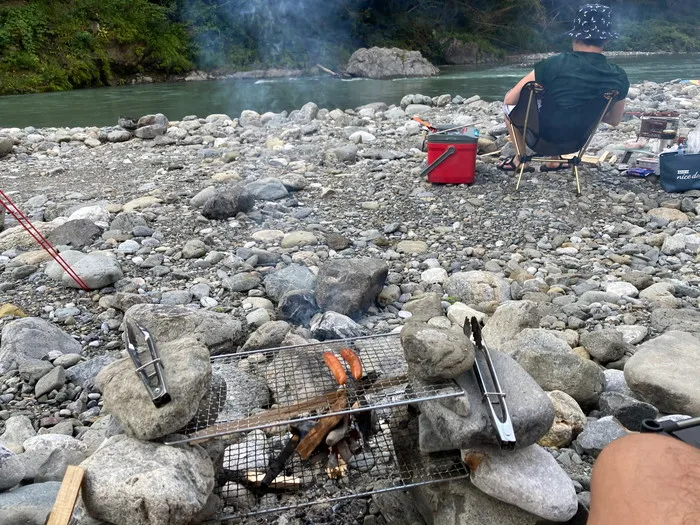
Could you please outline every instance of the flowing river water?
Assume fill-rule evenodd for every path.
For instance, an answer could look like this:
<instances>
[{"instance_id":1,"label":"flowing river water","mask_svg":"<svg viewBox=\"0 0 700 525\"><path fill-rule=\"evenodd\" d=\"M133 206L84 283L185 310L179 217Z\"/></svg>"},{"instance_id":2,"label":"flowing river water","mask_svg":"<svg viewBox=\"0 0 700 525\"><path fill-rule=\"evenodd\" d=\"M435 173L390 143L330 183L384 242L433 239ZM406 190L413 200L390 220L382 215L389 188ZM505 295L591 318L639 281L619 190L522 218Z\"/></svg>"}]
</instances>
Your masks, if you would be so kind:
<instances>
[{"instance_id":1,"label":"flowing river water","mask_svg":"<svg viewBox=\"0 0 700 525\"><path fill-rule=\"evenodd\" d=\"M278 112L296 110L311 100L324 108L353 108L372 102L398 104L404 95L414 93L432 96L447 94L469 97L476 94L487 100L498 99L532 68L521 64L481 68L443 67L439 76L431 78L419 78L384 81L362 79L340 80L328 77L268 79L263 80L235 79L112 87L39 94L0 97L0 127L59 127L116 125L119 116L135 117L160 112L175 121L189 115L204 116L215 113L226 113L236 118L245 109ZM625 69L632 83L645 81L664 82L676 79L700 79L700 55L649 55L645 56L621 56L610 59Z\"/></svg>"}]
</instances>

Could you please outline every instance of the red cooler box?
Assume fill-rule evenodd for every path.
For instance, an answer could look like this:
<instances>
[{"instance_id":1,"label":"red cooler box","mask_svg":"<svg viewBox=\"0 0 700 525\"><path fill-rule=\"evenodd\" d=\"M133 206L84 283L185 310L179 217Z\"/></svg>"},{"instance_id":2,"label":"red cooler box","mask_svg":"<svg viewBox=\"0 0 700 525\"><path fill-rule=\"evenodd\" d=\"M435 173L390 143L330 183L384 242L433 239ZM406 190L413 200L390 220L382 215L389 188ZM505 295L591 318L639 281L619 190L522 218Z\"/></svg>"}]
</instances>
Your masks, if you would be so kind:
<instances>
[{"instance_id":1,"label":"red cooler box","mask_svg":"<svg viewBox=\"0 0 700 525\"><path fill-rule=\"evenodd\" d=\"M470 184L474 182L478 141L478 131L472 128L467 128L465 133L452 133L448 134L434 133L427 136L428 153L428 164L423 173L427 173L429 183L452 184Z\"/></svg>"}]
</instances>

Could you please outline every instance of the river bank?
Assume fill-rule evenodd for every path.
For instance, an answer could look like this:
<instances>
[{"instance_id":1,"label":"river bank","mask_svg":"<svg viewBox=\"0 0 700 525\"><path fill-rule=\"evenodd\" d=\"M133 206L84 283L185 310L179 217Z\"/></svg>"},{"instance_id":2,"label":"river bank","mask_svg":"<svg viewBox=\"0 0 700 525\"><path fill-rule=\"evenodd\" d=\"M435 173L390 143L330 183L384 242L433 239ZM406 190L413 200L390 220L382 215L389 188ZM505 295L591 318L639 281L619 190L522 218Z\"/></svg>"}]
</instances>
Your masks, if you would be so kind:
<instances>
[{"instance_id":1,"label":"river bank","mask_svg":"<svg viewBox=\"0 0 700 525\"><path fill-rule=\"evenodd\" d=\"M483 317L498 337L488 342L512 357L513 369L526 371L546 394L535 396L527 412L528 436L544 446L531 445L526 478L548 480L524 493L511 488L488 497L472 484L455 483L403 493L289 512L260 520L267 523L402 524L406 514L465 525L473 517L450 514L450 509L471 508L473 500L492 512L492 523L536 524L537 516L560 517L590 500L590 470L602 446L638 427L640 418L659 414L698 415L700 244L700 191L667 195L653 180L625 178L612 164L583 169L580 198L569 172L526 174L519 193L512 175L497 170L493 156L478 159L474 185L431 186L420 174L425 162L421 127L409 117L416 113L430 122L477 126L482 132L482 150L509 152L499 103L475 97L409 95L391 105L377 103L351 109L320 108L311 101L293 112L190 116L174 122L155 115L138 131L129 120L101 127L3 128L2 189L67 256L94 289L89 293L75 290L9 215L0 228L0 288L5 306L0 321L0 442L10 478L26 485L0 493L0 514L12 522L19 500L29 501L40 524L55 497L67 464L84 462L102 442L124 431L105 410L104 395L93 382L98 370L121 355L122 325L127 311L145 323L156 322L143 311L159 308L228 322L211 337L222 335L229 351L297 343L323 337L384 333L404 327L412 318L429 320L432 327L458 331L467 313ZM387 265L379 298L354 318L325 315L323 328L309 317L321 311L312 300L327 263L349 264L359 272L366 257ZM700 126L700 90L691 84L646 82L630 89L629 110L680 112L685 131ZM592 142L590 154L621 151L636 138L640 121L634 117L614 129L604 124ZM210 467L201 486L178 486L178 501L200 501L203 488L214 484ZM85 524L105 523L107 514L125 511L106 495L101 503L102 521L83 518ZM280 290L298 290L299 312L286 309ZM548 438L530 429L549 426L556 410L558 420ZM224 503L229 507L249 504L243 491ZM343 488L328 481L319 491L332 494ZM417 509L419 500L451 503ZM631 371L653 369L641 383ZM496 487L506 479L496 462ZM274 449L282 437L264 437ZM195 472L210 459L197 456ZM439 438L427 435L429 446L439 446Z\"/></svg>"}]
</instances>

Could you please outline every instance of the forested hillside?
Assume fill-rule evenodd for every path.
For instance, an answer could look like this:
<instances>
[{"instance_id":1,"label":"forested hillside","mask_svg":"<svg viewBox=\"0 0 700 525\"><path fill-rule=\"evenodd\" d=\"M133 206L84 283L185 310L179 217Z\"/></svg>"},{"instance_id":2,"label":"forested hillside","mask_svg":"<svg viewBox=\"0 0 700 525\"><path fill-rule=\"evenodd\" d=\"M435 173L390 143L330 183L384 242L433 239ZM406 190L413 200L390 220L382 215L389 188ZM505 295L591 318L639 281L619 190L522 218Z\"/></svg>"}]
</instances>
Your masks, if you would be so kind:
<instances>
[{"instance_id":1,"label":"forested hillside","mask_svg":"<svg viewBox=\"0 0 700 525\"><path fill-rule=\"evenodd\" d=\"M474 57L561 50L567 46L566 31L579 0L118 0L0 0L0 94L69 89L119 83L139 72L159 77L183 73L196 68L227 71L273 67L306 67L320 62L329 67L340 68L353 51L362 46L393 46L419 50L435 64L445 63L450 45L470 42ZM621 38L610 49L661 51L700 51L700 8L694 0L611 0Z\"/></svg>"}]
</instances>

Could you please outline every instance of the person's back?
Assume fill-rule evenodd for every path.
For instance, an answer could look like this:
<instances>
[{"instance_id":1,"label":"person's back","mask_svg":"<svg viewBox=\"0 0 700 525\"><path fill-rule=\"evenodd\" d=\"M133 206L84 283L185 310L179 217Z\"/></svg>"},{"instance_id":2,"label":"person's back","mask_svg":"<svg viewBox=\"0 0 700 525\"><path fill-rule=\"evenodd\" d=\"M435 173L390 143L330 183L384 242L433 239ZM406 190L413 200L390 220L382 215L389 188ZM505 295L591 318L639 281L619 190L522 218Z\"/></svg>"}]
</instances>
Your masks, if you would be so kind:
<instances>
[{"instance_id":1,"label":"person's back","mask_svg":"<svg viewBox=\"0 0 700 525\"><path fill-rule=\"evenodd\" d=\"M616 100L624 100L628 93L629 83L627 76L623 69L607 60L601 52L593 51L580 51L575 48L602 48L602 43L583 41L583 45L574 45L574 51L560 54L542 61L535 66L535 80L544 86L546 91L545 104L542 113L542 133L544 138L572 137L585 131L601 111L604 103L601 94L608 90L616 90L619 94Z\"/></svg>"}]
</instances>

